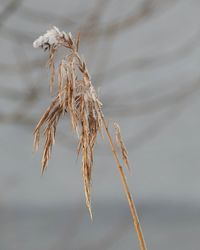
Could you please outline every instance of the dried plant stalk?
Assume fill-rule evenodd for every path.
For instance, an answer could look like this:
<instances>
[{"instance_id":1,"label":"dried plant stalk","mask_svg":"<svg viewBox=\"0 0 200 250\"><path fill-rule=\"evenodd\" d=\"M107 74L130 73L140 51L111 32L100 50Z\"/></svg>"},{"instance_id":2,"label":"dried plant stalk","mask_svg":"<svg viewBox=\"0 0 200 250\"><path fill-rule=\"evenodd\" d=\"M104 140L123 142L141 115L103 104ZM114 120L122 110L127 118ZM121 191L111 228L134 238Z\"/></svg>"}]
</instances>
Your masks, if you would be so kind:
<instances>
[{"instance_id":1,"label":"dried plant stalk","mask_svg":"<svg viewBox=\"0 0 200 250\"><path fill-rule=\"evenodd\" d=\"M119 171L124 189L129 205L139 242L141 250L146 250L145 242L139 222L135 206L129 190L126 178L122 167L112 138L107 126L102 109L102 104L98 98L95 90L91 82L90 76L85 63L78 53L80 38L79 33L75 39L70 33L61 32L58 28L54 27L43 35L39 37L33 44L35 48L40 47L45 50L49 50L49 58L48 63L51 75L50 80L50 91L52 94L55 79L57 76L57 83L56 96L41 118L36 127L34 133L34 147L36 151L39 146L41 129L43 128L45 140L41 164L42 164L42 174L47 166L51 154L52 148L55 141L56 129L58 123L61 116L69 115L73 130L76 132L79 140L77 148L77 153L82 155L82 169L84 189L86 202L91 218L92 218L91 205L91 177L93 165L93 152L98 132L101 134L102 129L104 129L109 141L117 167ZM116 141L121 150L123 162L129 169L129 165L127 155L127 151L121 137L119 124L115 123ZM56 72L54 64L54 59L57 51L61 46L67 48L68 53L61 61Z\"/></svg>"}]
</instances>

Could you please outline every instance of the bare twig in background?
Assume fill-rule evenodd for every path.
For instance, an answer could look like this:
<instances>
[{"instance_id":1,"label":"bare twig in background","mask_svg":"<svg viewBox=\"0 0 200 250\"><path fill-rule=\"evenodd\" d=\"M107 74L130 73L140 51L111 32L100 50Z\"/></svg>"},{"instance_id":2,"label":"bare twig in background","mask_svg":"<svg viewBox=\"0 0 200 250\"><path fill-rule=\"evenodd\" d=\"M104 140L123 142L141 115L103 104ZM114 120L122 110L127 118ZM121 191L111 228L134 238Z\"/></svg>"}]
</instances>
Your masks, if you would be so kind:
<instances>
[{"instance_id":1,"label":"bare twig in background","mask_svg":"<svg viewBox=\"0 0 200 250\"><path fill-rule=\"evenodd\" d=\"M200 36L200 32L198 31L181 46L173 50L166 53L162 53L161 55L154 56L156 55L151 56L138 58L128 59L124 61L112 66L111 68L106 70L100 71L92 77L94 77L99 83L99 78L100 80L104 74L104 76L105 80L116 79L125 75L130 74L135 70L142 71L151 69L155 69L155 68L167 65L170 63L175 63L176 61L184 59L185 57L190 55L195 49L199 48L200 44L199 40ZM109 80L108 83L110 82Z\"/></svg>"},{"instance_id":2,"label":"bare twig in background","mask_svg":"<svg viewBox=\"0 0 200 250\"><path fill-rule=\"evenodd\" d=\"M35 10L31 8L26 6L22 6L20 9L20 14L21 18L22 18L30 22L30 21L42 23L46 23L48 26L53 20L57 23L62 26L62 25L73 26L77 24L77 22L75 19L75 17L82 16L85 14L81 11L72 15L73 17L73 19L70 18L66 16L57 15L56 13L50 13L49 11L47 12L44 10Z\"/></svg>"},{"instance_id":3,"label":"bare twig in background","mask_svg":"<svg viewBox=\"0 0 200 250\"><path fill-rule=\"evenodd\" d=\"M3 24L10 16L11 15L20 7L22 0L13 0L9 2L4 9L0 14L0 28L1 28Z\"/></svg>"},{"instance_id":4,"label":"bare twig in background","mask_svg":"<svg viewBox=\"0 0 200 250\"><path fill-rule=\"evenodd\" d=\"M153 16L156 12L157 15L157 5L155 0L145 0L139 7L136 13L131 15L126 16L124 19L120 20L116 20L104 26L104 28L100 28L95 30L89 30L82 34L88 37L95 36L103 36L101 35L108 37L120 32L135 26L136 25L141 21L143 21L149 17ZM177 3L175 2L177 1L173 1L170 5ZM163 3L168 3L168 1L161 3L161 7Z\"/></svg>"}]
</instances>

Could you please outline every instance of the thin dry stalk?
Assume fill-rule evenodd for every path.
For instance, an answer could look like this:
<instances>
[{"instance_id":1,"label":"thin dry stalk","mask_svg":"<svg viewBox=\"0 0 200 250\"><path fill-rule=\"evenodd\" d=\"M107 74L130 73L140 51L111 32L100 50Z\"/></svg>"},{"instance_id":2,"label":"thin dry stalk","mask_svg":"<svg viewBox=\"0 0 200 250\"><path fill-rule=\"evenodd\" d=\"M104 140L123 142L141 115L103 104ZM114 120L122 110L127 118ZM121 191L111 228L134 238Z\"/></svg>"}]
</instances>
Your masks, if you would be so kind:
<instances>
[{"instance_id":1,"label":"thin dry stalk","mask_svg":"<svg viewBox=\"0 0 200 250\"><path fill-rule=\"evenodd\" d=\"M82 169L84 189L86 202L91 218L92 218L91 205L91 177L93 165L93 152L98 132L101 134L102 129L104 128L110 144L121 178L124 189L129 205L132 217L135 227L141 250L146 250L145 242L144 240L133 200L130 193L124 172L119 160L117 152L105 120L102 109L102 104L98 98L95 90L91 82L90 76L85 63L78 53L80 38L80 34L74 39L70 33L61 32L58 28L54 27L38 39L33 44L34 47L41 47L45 50L49 50L49 58L48 63L51 75L50 80L50 90L52 94L55 79L57 76L57 85L56 96L43 115L37 125L34 132L34 147L36 151L39 146L41 129L43 129L45 140L42 158L41 162L42 166L42 174L47 166L55 139L57 125L61 117L67 115L70 117L71 124L73 129L77 135L79 140L77 148L77 153L82 155ZM125 165L129 167L127 155L127 151L121 137L120 129L119 125L115 123L116 141L121 150L122 158ZM60 46L67 48L68 53L61 61L56 72L54 64L55 55Z\"/></svg>"},{"instance_id":2,"label":"thin dry stalk","mask_svg":"<svg viewBox=\"0 0 200 250\"><path fill-rule=\"evenodd\" d=\"M131 214L135 228L140 246L140 248L141 250L145 250L147 249L146 245L142 231L139 221L135 205L133 199L129 190L128 184L122 167L119 160L117 152L115 147L111 136L105 120L102 113L102 118L104 127L111 147L116 164L118 168L119 173L121 178L125 193L125 194L127 198L131 213Z\"/></svg>"}]
</instances>

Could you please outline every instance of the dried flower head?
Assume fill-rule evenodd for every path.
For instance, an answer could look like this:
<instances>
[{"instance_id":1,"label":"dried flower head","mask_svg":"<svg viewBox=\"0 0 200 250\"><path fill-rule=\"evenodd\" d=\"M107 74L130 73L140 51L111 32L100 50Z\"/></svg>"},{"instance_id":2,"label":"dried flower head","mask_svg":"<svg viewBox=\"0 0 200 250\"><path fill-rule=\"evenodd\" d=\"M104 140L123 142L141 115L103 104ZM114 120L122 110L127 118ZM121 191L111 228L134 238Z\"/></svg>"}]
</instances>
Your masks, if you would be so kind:
<instances>
[{"instance_id":1,"label":"dried flower head","mask_svg":"<svg viewBox=\"0 0 200 250\"><path fill-rule=\"evenodd\" d=\"M74 40L71 35L60 31L55 27L42 36L41 36L33 43L35 47L39 47L44 48L48 42L50 54L50 66L54 68L54 62L52 59L58 48L59 44L69 49L69 54L62 59L58 67L57 81L58 83L57 94L53 101L38 123L35 129L35 149L37 150L39 145L40 131L41 127L44 125L45 129L44 130L45 142L42 159L42 173L47 165L50 157L53 144L55 141L55 137L57 124L61 116L67 114L69 115L72 127L78 136L79 140L77 151L82 154L82 168L84 183L84 187L86 199L86 203L91 215L91 193L90 189L91 183L91 173L93 165L93 151L97 135L101 128L102 124L102 113L101 109L102 105L98 98L94 88L92 85L91 80L84 61L79 57L78 50L79 36ZM54 80L55 69L51 73L51 79ZM53 82L51 82L52 87Z\"/></svg>"},{"instance_id":2,"label":"dried flower head","mask_svg":"<svg viewBox=\"0 0 200 250\"><path fill-rule=\"evenodd\" d=\"M33 44L34 48L42 47L45 51L49 49L49 58L48 63L51 75L50 84L50 90L52 93L55 77L57 78L57 82L56 95L36 126L34 133L34 149L37 150L39 146L41 129L43 128L45 140L42 158L42 174L47 166L55 139L57 125L61 117L68 115L70 119L73 130L77 133L78 139L77 153L82 155L82 170L86 203L92 219L91 204L91 177L93 165L93 152L96 140L98 134L104 129L108 138L122 181L128 201L138 237L140 244L140 249L145 250L146 248L137 216L136 210L131 196L129 191L127 182L114 144L106 123L102 109L102 105L92 84L90 76L85 63L78 53L79 45L79 33L74 39L70 33L60 32L58 28L54 27L52 29L47 31L44 35L40 36ZM122 157L124 161L125 165L129 166L127 156L127 152L121 138L119 125L115 124L117 144L120 146L122 153ZM55 71L54 61L56 52L60 46L61 46L67 49L67 53L61 60L57 69Z\"/></svg>"}]
</instances>

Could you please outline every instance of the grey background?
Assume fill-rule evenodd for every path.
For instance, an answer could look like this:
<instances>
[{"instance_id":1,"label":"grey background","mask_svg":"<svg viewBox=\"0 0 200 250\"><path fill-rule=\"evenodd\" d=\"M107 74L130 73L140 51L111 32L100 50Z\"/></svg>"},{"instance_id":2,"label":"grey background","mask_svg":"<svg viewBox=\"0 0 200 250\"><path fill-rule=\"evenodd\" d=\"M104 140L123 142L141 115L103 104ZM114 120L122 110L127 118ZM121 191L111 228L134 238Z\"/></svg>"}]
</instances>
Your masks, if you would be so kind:
<instances>
[{"instance_id":1,"label":"grey background","mask_svg":"<svg viewBox=\"0 0 200 250\"><path fill-rule=\"evenodd\" d=\"M0 0L0 157L0 250L13 250L116 249L139 249L127 204L121 185L119 176L106 139L98 138L95 154L92 188L92 205L94 221L91 223L85 204L81 178L80 161L76 156L76 138L72 135L67 119L63 121L58 131L57 139L48 169L41 178L40 173L40 162L41 152L32 155L33 129L42 113L51 101L48 90L49 71L45 65L48 56L41 50L34 50L31 43L54 24L62 30L81 33L81 53L85 58L95 86L104 105L104 111L111 125L113 121L119 121L128 150L132 171L127 176L131 191L135 200L148 248L154 250L176 250L199 249L200 222L199 161L200 136L199 132L200 122L199 113L200 75L199 71L200 55L199 41L200 35L200 2L196 0L150 0L120 1L116 0L76 1L42 1L36 0L12 1Z\"/></svg>"}]
</instances>

